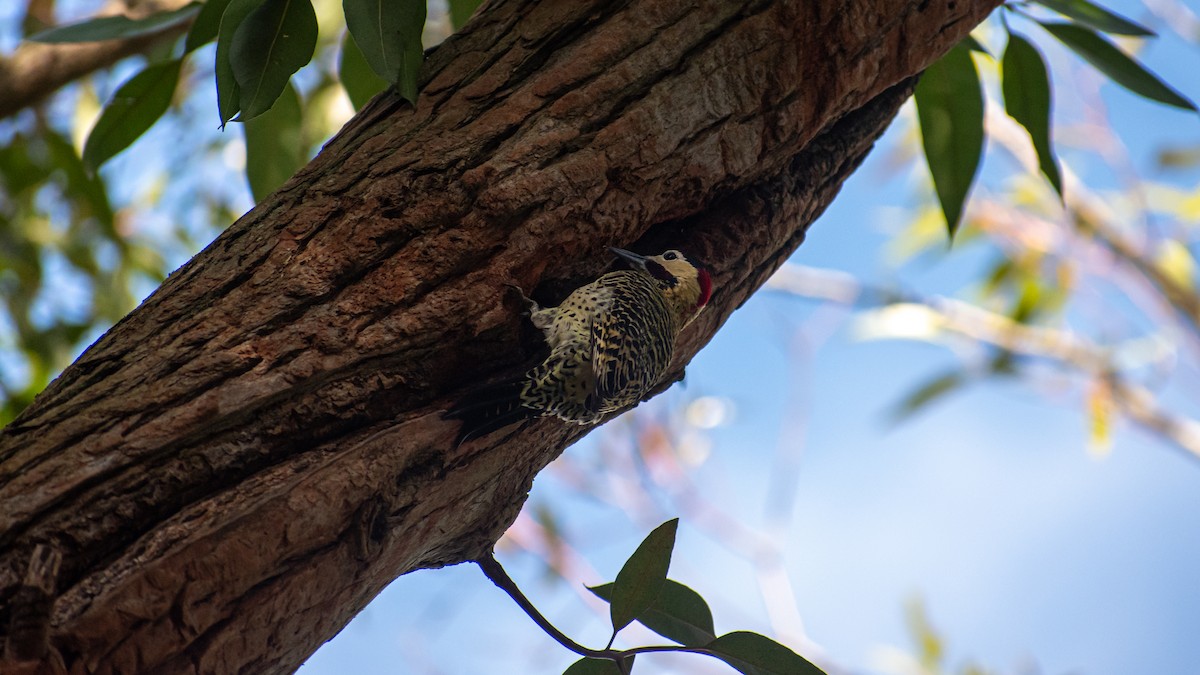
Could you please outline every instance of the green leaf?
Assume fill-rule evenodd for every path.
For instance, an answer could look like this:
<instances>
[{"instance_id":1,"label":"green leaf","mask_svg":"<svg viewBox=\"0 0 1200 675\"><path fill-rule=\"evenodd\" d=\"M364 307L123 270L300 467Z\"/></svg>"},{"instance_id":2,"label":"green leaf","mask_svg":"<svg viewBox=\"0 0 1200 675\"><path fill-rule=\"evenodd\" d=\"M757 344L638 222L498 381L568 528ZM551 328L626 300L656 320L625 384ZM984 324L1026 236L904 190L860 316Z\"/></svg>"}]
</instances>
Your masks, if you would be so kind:
<instances>
[{"instance_id":1,"label":"green leaf","mask_svg":"<svg viewBox=\"0 0 1200 675\"><path fill-rule=\"evenodd\" d=\"M41 161L36 161L34 157L41 155L31 153L30 143L26 137L18 134L7 140L5 144L0 144L0 190L9 197L22 197L26 191L38 188L51 174L54 168ZM0 246L0 260L4 257L3 248ZM2 219L4 211L0 211L0 224L4 224ZM0 232L4 232L4 227L0 227Z\"/></svg>"},{"instance_id":2,"label":"green leaf","mask_svg":"<svg viewBox=\"0 0 1200 675\"><path fill-rule=\"evenodd\" d=\"M916 657L923 670L932 671L941 671L946 651L943 639L931 622L923 603L919 598L906 603L905 612L905 622L916 648Z\"/></svg>"},{"instance_id":3,"label":"green leaf","mask_svg":"<svg viewBox=\"0 0 1200 675\"><path fill-rule=\"evenodd\" d=\"M93 172L103 163L130 145L157 121L169 106L179 78L181 61L175 60L149 66L120 86L103 110L96 124L89 134L83 152L83 162Z\"/></svg>"},{"instance_id":4,"label":"green leaf","mask_svg":"<svg viewBox=\"0 0 1200 675\"><path fill-rule=\"evenodd\" d=\"M1138 24L1085 0L1034 0L1039 4L1094 29L1112 34L1147 37L1156 36L1154 32Z\"/></svg>"},{"instance_id":5,"label":"green leaf","mask_svg":"<svg viewBox=\"0 0 1200 675\"><path fill-rule=\"evenodd\" d=\"M907 419L936 401L966 384L968 380L960 370L953 370L926 381L908 394L898 403L894 407L889 417L890 423L897 424Z\"/></svg>"},{"instance_id":6,"label":"green leaf","mask_svg":"<svg viewBox=\"0 0 1200 675\"><path fill-rule=\"evenodd\" d=\"M419 71L424 57L421 38L426 16L426 0L342 0L348 29L372 69L388 83L395 85L401 96L415 104L418 92Z\"/></svg>"},{"instance_id":7,"label":"green leaf","mask_svg":"<svg viewBox=\"0 0 1200 675\"><path fill-rule=\"evenodd\" d=\"M1156 76L1105 39L1089 29L1069 23L1042 23L1041 25L1056 38L1118 84L1132 92L1149 99L1180 108L1196 111L1196 105L1164 83Z\"/></svg>"},{"instance_id":8,"label":"green leaf","mask_svg":"<svg viewBox=\"0 0 1200 675\"><path fill-rule=\"evenodd\" d=\"M610 613L614 632L621 630L634 620L639 618L654 604L664 586L677 531L678 521L677 517L661 525L649 534L625 563L614 581L610 602Z\"/></svg>"},{"instance_id":9,"label":"green leaf","mask_svg":"<svg viewBox=\"0 0 1200 675\"><path fill-rule=\"evenodd\" d=\"M452 26L456 30L460 29L470 18L481 3L481 0L449 0L449 13Z\"/></svg>"},{"instance_id":10,"label":"green leaf","mask_svg":"<svg viewBox=\"0 0 1200 675\"><path fill-rule=\"evenodd\" d=\"M79 206L83 212L96 219L104 236L121 246L125 239L116 231L115 218L102 177L87 167L73 144L66 138L48 128L38 131L45 142L49 157L57 169L62 170L66 179L66 191Z\"/></svg>"},{"instance_id":11,"label":"green leaf","mask_svg":"<svg viewBox=\"0 0 1200 675\"><path fill-rule=\"evenodd\" d=\"M705 647L717 654L719 658L740 672L746 675L825 675L821 669L786 647L757 633L741 631L725 634Z\"/></svg>"},{"instance_id":12,"label":"green leaf","mask_svg":"<svg viewBox=\"0 0 1200 675\"><path fill-rule=\"evenodd\" d=\"M119 39L127 39L156 34L189 21L199 13L201 8L200 4L194 2L176 10L153 14L141 19L132 19L122 16L112 16L97 18L74 24L52 28L38 33L27 39L31 41L45 43L69 43L90 42Z\"/></svg>"},{"instance_id":13,"label":"green leaf","mask_svg":"<svg viewBox=\"0 0 1200 675\"><path fill-rule=\"evenodd\" d=\"M712 641L715 635L711 610L701 595L686 585L667 579L650 611L641 617L639 621L655 632L667 638L689 646L702 646Z\"/></svg>"},{"instance_id":14,"label":"green leaf","mask_svg":"<svg viewBox=\"0 0 1200 675\"><path fill-rule=\"evenodd\" d=\"M951 238L957 230L964 206L978 170L984 138L982 93L977 73L968 47L960 43L926 70L916 88L915 95L924 151Z\"/></svg>"},{"instance_id":15,"label":"green leaf","mask_svg":"<svg viewBox=\"0 0 1200 675\"><path fill-rule=\"evenodd\" d=\"M716 638L711 611L702 597L694 590L673 580L667 579L655 601L637 620L655 632L667 638L688 646L704 646ZM611 599L613 583L588 588L597 596L607 601Z\"/></svg>"},{"instance_id":16,"label":"green leaf","mask_svg":"<svg viewBox=\"0 0 1200 675\"><path fill-rule=\"evenodd\" d=\"M585 657L573 663L562 675L622 675L621 671L614 661L607 659L597 659Z\"/></svg>"},{"instance_id":17,"label":"green leaf","mask_svg":"<svg viewBox=\"0 0 1200 675\"><path fill-rule=\"evenodd\" d=\"M1011 33L1002 59L1002 88L1006 110L1010 116L1023 126L1029 133L1038 158L1041 171L1062 198L1063 192L1061 178L1051 142L1051 121L1052 97L1047 69L1039 51L1029 42L1016 33Z\"/></svg>"},{"instance_id":18,"label":"green leaf","mask_svg":"<svg viewBox=\"0 0 1200 675\"><path fill-rule=\"evenodd\" d=\"M300 99L293 86L288 84L274 106L267 112L245 123L244 128L246 148L246 174L256 202L262 201L266 196L282 185L305 164L304 147L302 140L302 115Z\"/></svg>"},{"instance_id":19,"label":"green leaf","mask_svg":"<svg viewBox=\"0 0 1200 675\"><path fill-rule=\"evenodd\" d=\"M339 64L339 78L351 101L356 111L361 109L377 94L387 88L388 83L380 78L371 68L349 32L348 31L342 43L341 57Z\"/></svg>"},{"instance_id":20,"label":"green leaf","mask_svg":"<svg viewBox=\"0 0 1200 675\"><path fill-rule=\"evenodd\" d=\"M222 17L231 0L207 0L201 7L197 16L190 29L185 42L185 53L189 53L213 40L217 37Z\"/></svg>"},{"instance_id":21,"label":"green leaf","mask_svg":"<svg viewBox=\"0 0 1200 675\"><path fill-rule=\"evenodd\" d=\"M241 24L250 13L260 6L263 0L231 0L220 18L215 59L215 74L219 112L222 128L241 110L240 96L241 92L234 73L230 58L235 35Z\"/></svg>"},{"instance_id":22,"label":"green leaf","mask_svg":"<svg viewBox=\"0 0 1200 675\"><path fill-rule=\"evenodd\" d=\"M246 16L235 32L228 57L239 89L240 121L251 119L267 111L284 90L293 74L310 61L315 50L318 28L316 16L309 0L267 0Z\"/></svg>"}]
</instances>

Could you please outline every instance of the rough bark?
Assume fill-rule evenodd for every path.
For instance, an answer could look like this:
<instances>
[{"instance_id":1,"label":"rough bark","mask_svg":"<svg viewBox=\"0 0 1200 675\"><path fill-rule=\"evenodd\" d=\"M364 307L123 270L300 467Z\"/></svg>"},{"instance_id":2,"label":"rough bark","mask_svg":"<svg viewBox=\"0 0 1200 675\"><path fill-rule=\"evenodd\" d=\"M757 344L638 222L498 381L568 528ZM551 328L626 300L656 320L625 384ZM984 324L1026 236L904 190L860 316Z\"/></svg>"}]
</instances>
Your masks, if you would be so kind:
<instances>
[{"instance_id":1,"label":"rough bark","mask_svg":"<svg viewBox=\"0 0 1200 675\"><path fill-rule=\"evenodd\" d=\"M58 44L22 43L10 56L0 57L0 120L39 102L63 86L79 78L106 67L128 56L145 52L165 40L177 36L187 29L187 25L169 27L157 33L128 39L86 43ZM186 4L188 0L111 1L98 16L122 14L135 18L141 18L157 12L177 9Z\"/></svg>"},{"instance_id":2,"label":"rough bark","mask_svg":"<svg viewBox=\"0 0 1200 675\"><path fill-rule=\"evenodd\" d=\"M495 1L430 56L416 109L381 96L349 124L308 167L241 219L86 352L0 436L0 622L4 626L35 545L49 544L62 555L56 597L49 619L53 645L74 673L290 671L400 573L468 561L489 548L516 515L535 475L585 429L545 419L454 448L456 425L439 414L473 385L521 374L538 347L505 284L510 281L550 302L606 269L609 243L647 251L679 246L713 266L718 290L709 309L683 334L673 376L792 251L909 94L914 75L952 46L997 3L959 0L637 0L626 2Z\"/></svg>"}]
</instances>

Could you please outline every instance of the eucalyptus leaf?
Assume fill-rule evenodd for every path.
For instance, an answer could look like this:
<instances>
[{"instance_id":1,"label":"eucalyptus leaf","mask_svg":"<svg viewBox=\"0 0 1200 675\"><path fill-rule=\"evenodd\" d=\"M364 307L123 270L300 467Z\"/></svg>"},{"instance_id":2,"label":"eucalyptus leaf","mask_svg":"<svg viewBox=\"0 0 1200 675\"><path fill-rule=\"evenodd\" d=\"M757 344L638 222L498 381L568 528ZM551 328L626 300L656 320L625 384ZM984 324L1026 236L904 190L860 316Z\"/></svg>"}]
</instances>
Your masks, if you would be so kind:
<instances>
[{"instance_id":1,"label":"eucalyptus leaf","mask_svg":"<svg viewBox=\"0 0 1200 675\"><path fill-rule=\"evenodd\" d=\"M907 394L899 403L895 405L889 417L890 423L896 424L909 418L927 407L931 404L967 384L968 379L961 370L955 369L924 382Z\"/></svg>"},{"instance_id":2,"label":"eucalyptus leaf","mask_svg":"<svg viewBox=\"0 0 1200 675\"><path fill-rule=\"evenodd\" d=\"M672 519L661 525L649 534L625 563L614 581L610 601L610 614L614 631L619 631L634 620L640 618L655 602L665 584L679 519Z\"/></svg>"},{"instance_id":3,"label":"eucalyptus leaf","mask_svg":"<svg viewBox=\"0 0 1200 675\"><path fill-rule=\"evenodd\" d=\"M711 611L701 595L686 585L667 579L653 605L636 620L662 636L688 646L702 646L716 639ZM613 583L588 588L590 591L607 601L611 599Z\"/></svg>"},{"instance_id":4,"label":"eucalyptus leaf","mask_svg":"<svg viewBox=\"0 0 1200 675\"><path fill-rule=\"evenodd\" d=\"M960 43L926 70L916 88L915 95L924 151L951 238L957 231L964 205L978 170L984 140L982 90L968 46Z\"/></svg>"},{"instance_id":5,"label":"eucalyptus leaf","mask_svg":"<svg viewBox=\"0 0 1200 675\"><path fill-rule=\"evenodd\" d=\"M1144 27L1110 11L1085 0L1034 0L1040 5L1097 30L1112 34L1147 37L1156 36L1154 32Z\"/></svg>"},{"instance_id":6,"label":"eucalyptus leaf","mask_svg":"<svg viewBox=\"0 0 1200 675\"><path fill-rule=\"evenodd\" d=\"M609 659L597 659L585 657L575 662L564 671L563 675L622 675L622 672L615 662Z\"/></svg>"},{"instance_id":7,"label":"eucalyptus leaf","mask_svg":"<svg viewBox=\"0 0 1200 675\"><path fill-rule=\"evenodd\" d=\"M206 0L201 7L197 16L190 29L185 42L185 53L189 53L213 40L217 37L222 17L231 0Z\"/></svg>"},{"instance_id":8,"label":"eucalyptus leaf","mask_svg":"<svg viewBox=\"0 0 1200 675\"><path fill-rule=\"evenodd\" d=\"M282 185L305 164L304 146L302 140L302 114L300 98L291 84L287 84L273 107L268 111L244 124L246 151L246 173L255 201L259 202Z\"/></svg>"},{"instance_id":9,"label":"eucalyptus leaf","mask_svg":"<svg viewBox=\"0 0 1200 675\"><path fill-rule=\"evenodd\" d=\"M453 27L456 30L460 29L469 19L474 13L481 3L481 0L448 0L450 20Z\"/></svg>"},{"instance_id":10,"label":"eucalyptus leaf","mask_svg":"<svg viewBox=\"0 0 1200 675\"><path fill-rule=\"evenodd\" d=\"M202 6L198 3L194 2L176 10L158 13L139 19L133 19L123 16L112 16L96 18L73 24L47 29L29 37L29 41L45 43L74 43L136 38L160 33L170 28L187 23L200 12Z\"/></svg>"},{"instance_id":11,"label":"eucalyptus leaf","mask_svg":"<svg viewBox=\"0 0 1200 675\"><path fill-rule=\"evenodd\" d=\"M705 647L724 661L744 675L825 675L822 670L785 646L757 633L740 631L723 635Z\"/></svg>"},{"instance_id":12,"label":"eucalyptus leaf","mask_svg":"<svg viewBox=\"0 0 1200 675\"><path fill-rule=\"evenodd\" d=\"M310 61L315 50L318 28L316 16L309 0L266 0L242 20L234 35L229 54L229 61L238 86L238 97L241 110L240 121L249 120L267 111L284 90L293 74Z\"/></svg>"},{"instance_id":13,"label":"eucalyptus leaf","mask_svg":"<svg viewBox=\"0 0 1200 675\"><path fill-rule=\"evenodd\" d=\"M348 29L368 62L377 75L396 87L400 95L414 104L418 95L419 73L424 56L421 38L426 17L426 0L343 0L343 7Z\"/></svg>"},{"instance_id":14,"label":"eucalyptus leaf","mask_svg":"<svg viewBox=\"0 0 1200 675\"><path fill-rule=\"evenodd\" d=\"M236 79L230 59L235 34L240 25L250 13L260 6L263 0L231 0L222 14L219 24L214 68L217 90L218 108L222 128L241 110L240 89Z\"/></svg>"},{"instance_id":15,"label":"eucalyptus leaf","mask_svg":"<svg viewBox=\"0 0 1200 675\"><path fill-rule=\"evenodd\" d=\"M1002 60L1002 89L1007 113L1028 131L1038 157L1040 170L1062 198L1063 191L1061 178L1051 139L1052 95L1046 66L1039 51L1028 41L1016 33L1011 33Z\"/></svg>"},{"instance_id":16,"label":"eucalyptus leaf","mask_svg":"<svg viewBox=\"0 0 1200 675\"><path fill-rule=\"evenodd\" d=\"M168 108L179 78L181 64L179 60L149 65L119 87L112 98L104 108L85 142L82 161L93 172L106 161L129 146L158 120Z\"/></svg>"},{"instance_id":17,"label":"eucalyptus leaf","mask_svg":"<svg viewBox=\"0 0 1200 675\"><path fill-rule=\"evenodd\" d=\"M34 159L42 154L32 151L27 137L18 134L9 139L4 144L0 144L0 186L9 199L35 189L53 173L54 168ZM3 247L0 247L0 262L4 256ZM0 210L0 218L3 218L4 211Z\"/></svg>"},{"instance_id":18,"label":"eucalyptus leaf","mask_svg":"<svg viewBox=\"0 0 1200 675\"><path fill-rule=\"evenodd\" d=\"M1196 111L1195 104L1161 81L1158 77L1092 30L1075 24L1065 23L1043 22L1042 26L1056 38L1115 82L1132 92L1149 99L1176 107Z\"/></svg>"},{"instance_id":19,"label":"eucalyptus leaf","mask_svg":"<svg viewBox=\"0 0 1200 675\"><path fill-rule=\"evenodd\" d=\"M362 109L374 96L388 87L388 83L382 79L373 71L355 42L353 37L348 31L343 41L338 69L339 78L356 111Z\"/></svg>"},{"instance_id":20,"label":"eucalyptus leaf","mask_svg":"<svg viewBox=\"0 0 1200 675\"><path fill-rule=\"evenodd\" d=\"M41 131L48 153L48 157L57 169L63 171L67 190L80 210L96 221L103 236L119 248L125 245L125 238L116 229L115 216L109 200L103 178L85 165L79 152L69 139L48 128Z\"/></svg>"}]
</instances>

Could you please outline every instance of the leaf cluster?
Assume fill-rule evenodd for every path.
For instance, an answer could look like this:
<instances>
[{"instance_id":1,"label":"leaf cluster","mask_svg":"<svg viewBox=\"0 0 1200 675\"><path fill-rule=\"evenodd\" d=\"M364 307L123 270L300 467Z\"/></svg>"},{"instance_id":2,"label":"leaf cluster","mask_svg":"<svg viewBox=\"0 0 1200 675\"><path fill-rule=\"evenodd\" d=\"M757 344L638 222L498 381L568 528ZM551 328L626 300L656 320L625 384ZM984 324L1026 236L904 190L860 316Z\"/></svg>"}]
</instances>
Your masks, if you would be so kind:
<instances>
[{"instance_id":1,"label":"leaf cluster","mask_svg":"<svg viewBox=\"0 0 1200 675\"><path fill-rule=\"evenodd\" d=\"M254 144L270 148L299 147L291 142L300 126L301 108L295 105L297 93L290 81L296 73L312 61L318 42L318 20L311 0L208 0L142 18L104 17L46 30L27 38L32 41L51 43L73 43L145 37L190 23L190 28L178 45L125 81L105 106L96 125L88 137L83 155L85 166L92 172L136 141L163 116L177 90L186 60L202 47L215 41L214 71L220 124L255 121L274 111L274 117L247 133L263 137ZM347 32L342 43L337 76L355 107L360 108L378 93L390 88L415 105L423 56L422 34L426 18L426 0L342 0ZM260 198L292 174L306 160L292 151L274 159L274 168L250 179L256 197ZM451 18L457 27L472 15L480 0L452 0L449 4Z\"/></svg>"},{"instance_id":2,"label":"leaf cluster","mask_svg":"<svg viewBox=\"0 0 1200 675\"><path fill-rule=\"evenodd\" d=\"M785 646L758 633L739 630L717 636L710 607L699 593L687 586L667 577L679 520L673 518L652 531L627 560L613 582L589 588L592 593L609 603L612 633L607 650L585 656L567 669L563 675L630 674L637 654L672 651L707 655L721 660L744 675L820 675L824 671ZM619 632L635 622L680 645L644 647L621 650L610 649Z\"/></svg>"},{"instance_id":3,"label":"leaf cluster","mask_svg":"<svg viewBox=\"0 0 1200 675\"><path fill-rule=\"evenodd\" d=\"M1009 27L1007 16L1032 22L1120 86L1146 99L1187 110L1198 111L1194 104L1099 33L1143 38L1155 36L1152 31L1086 0L1035 0L1036 4L1065 17L1066 22L1035 18L1024 10L1032 3L1017 1L1002 6L1008 39L1001 61L1001 81L1005 111L1027 131L1038 156L1041 172L1061 197L1064 188L1052 141L1052 117L1053 99L1048 70L1040 50L1024 36ZM984 145L984 91L975 68L973 52L989 59L988 51L970 36L924 72L915 94L924 151L949 234L953 237L961 221L965 203L978 173Z\"/></svg>"}]
</instances>

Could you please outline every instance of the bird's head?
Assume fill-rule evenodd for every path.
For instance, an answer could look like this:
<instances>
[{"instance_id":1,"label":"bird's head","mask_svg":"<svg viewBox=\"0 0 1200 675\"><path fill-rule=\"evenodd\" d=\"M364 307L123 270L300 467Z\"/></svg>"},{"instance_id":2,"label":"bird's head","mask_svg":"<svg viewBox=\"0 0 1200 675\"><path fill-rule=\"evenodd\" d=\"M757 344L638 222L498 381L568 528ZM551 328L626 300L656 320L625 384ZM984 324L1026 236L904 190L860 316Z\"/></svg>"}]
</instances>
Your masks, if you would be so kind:
<instances>
[{"instance_id":1,"label":"bird's head","mask_svg":"<svg viewBox=\"0 0 1200 675\"><path fill-rule=\"evenodd\" d=\"M710 272L702 265L691 261L679 250L669 250L659 255L649 256L642 256L623 249L612 247L610 251L628 262L636 269L644 273L656 281L664 295L679 314L684 326L691 322L708 303L712 295L713 288Z\"/></svg>"}]
</instances>

